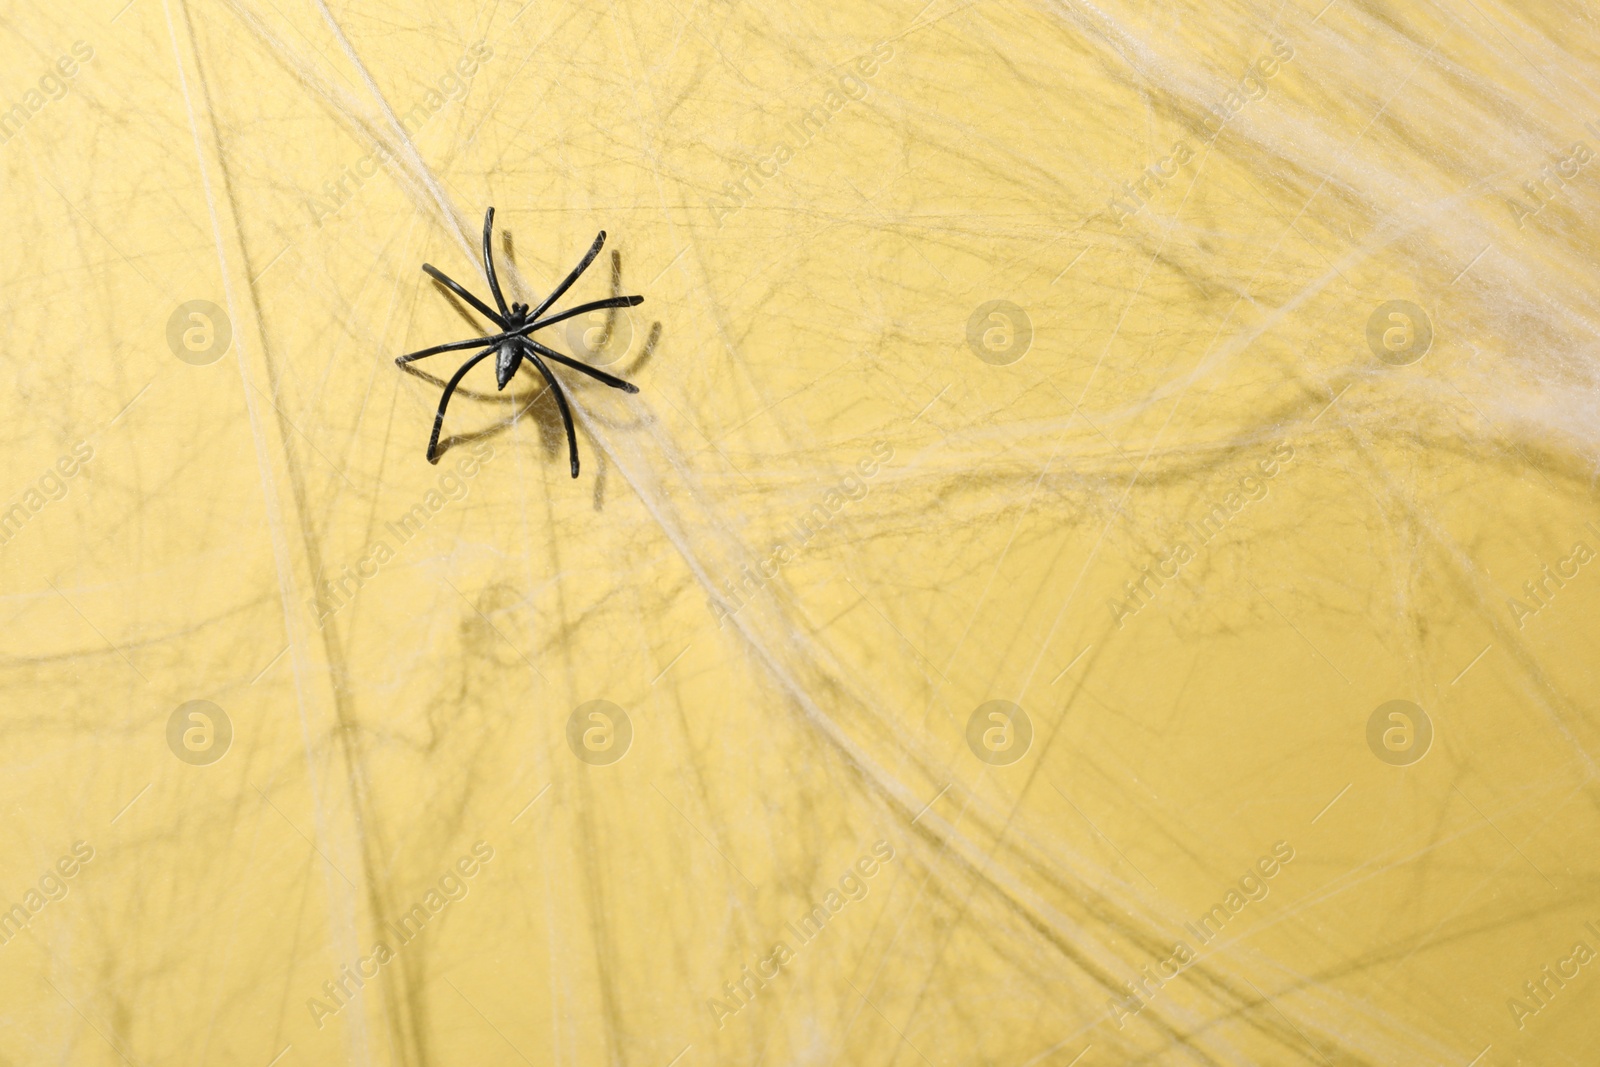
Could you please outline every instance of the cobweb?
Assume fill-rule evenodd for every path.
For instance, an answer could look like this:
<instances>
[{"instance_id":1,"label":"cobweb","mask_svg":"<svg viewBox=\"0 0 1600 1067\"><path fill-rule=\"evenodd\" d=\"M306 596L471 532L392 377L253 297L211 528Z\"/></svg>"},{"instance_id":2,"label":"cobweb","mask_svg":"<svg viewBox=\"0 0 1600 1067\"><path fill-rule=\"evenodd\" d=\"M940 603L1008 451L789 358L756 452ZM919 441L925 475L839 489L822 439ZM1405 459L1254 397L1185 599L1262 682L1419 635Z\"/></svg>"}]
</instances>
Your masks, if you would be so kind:
<instances>
[{"instance_id":1,"label":"cobweb","mask_svg":"<svg viewBox=\"0 0 1600 1067\"><path fill-rule=\"evenodd\" d=\"M479 4L98 0L8 16L6 175L10 475L2 512L8 803L0 898L3 1063L699 1064L1588 1064L1594 1057L1595 803L1593 657L1596 435L1594 15L1577 5L1140 4ZM453 352L398 370L393 358L485 327L419 269L427 261L484 295L478 236L486 207L507 298L537 303L604 228L609 243L566 303L637 291L642 307L549 330L546 341L640 385L629 397L558 367L579 424L580 480L570 480L558 408L531 368L499 393L485 364L450 404L438 466L424 448Z\"/></svg>"}]
</instances>

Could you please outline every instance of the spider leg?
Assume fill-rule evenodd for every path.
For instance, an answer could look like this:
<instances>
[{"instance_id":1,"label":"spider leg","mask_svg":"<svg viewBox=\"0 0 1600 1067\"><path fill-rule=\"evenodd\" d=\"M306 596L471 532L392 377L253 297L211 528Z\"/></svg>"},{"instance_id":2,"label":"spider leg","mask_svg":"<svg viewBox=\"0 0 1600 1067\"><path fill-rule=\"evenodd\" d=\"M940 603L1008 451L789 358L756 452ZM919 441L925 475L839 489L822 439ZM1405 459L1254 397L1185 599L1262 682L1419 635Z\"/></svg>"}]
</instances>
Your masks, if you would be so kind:
<instances>
[{"instance_id":1,"label":"spider leg","mask_svg":"<svg viewBox=\"0 0 1600 1067\"><path fill-rule=\"evenodd\" d=\"M575 479L579 477L579 463L574 425L568 403L558 382L549 368L535 351L528 351L527 356L544 376L558 404L564 423L569 446L571 476Z\"/></svg>"},{"instance_id":2,"label":"spider leg","mask_svg":"<svg viewBox=\"0 0 1600 1067\"><path fill-rule=\"evenodd\" d=\"M494 352L495 348L491 348L472 357L460 367L446 385L441 398L427 451L427 458L430 463L437 464L438 458L436 451L443 420L449 400L464 376L471 368Z\"/></svg>"},{"instance_id":3,"label":"spider leg","mask_svg":"<svg viewBox=\"0 0 1600 1067\"><path fill-rule=\"evenodd\" d=\"M504 330L507 325L506 319L493 310L455 281L431 265L424 262L422 269L432 277L444 285Z\"/></svg>"},{"instance_id":4,"label":"spider leg","mask_svg":"<svg viewBox=\"0 0 1600 1067\"><path fill-rule=\"evenodd\" d=\"M588 252L582 260L567 277L530 315L530 319L536 319L567 291L578 279L597 256L605 242L606 232L601 230Z\"/></svg>"},{"instance_id":5,"label":"spider leg","mask_svg":"<svg viewBox=\"0 0 1600 1067\"><path fill-rule=\"evenodd\" d=\"M588 375L603 383L630 393L639 393L638 387L612 375L566 356L528 338L527 343L540 354Z\"/></svg>"},{"instance_id":6,"label":"spider leg","mask_svg":"<svg viewBox=\"0 0 1600 1067\"><path fill-rule=\"evenodd\" d=\"M395 361L397 365L404 365L415 360L443 352L473 348L481 345L492 346L503 340L505 335L493 335L495 336L477 338L443 344L420 350L398 357Z\"/></svg>"},{"instance_id":7,"label":"spider leg","mask_svg":"<svg viewBox=\"0 0 1600 1067\"><path fill-rule=\"evenodd\" d=\"M494 212L494 207L487 208L483 232L483 256L486 275L492 293L503 317L509 317L510 310L503 296L497 280L491 250L491 242Z\"/></svg>"},{"instance_id":8,"label":"spider leg","mask_svg":"<svg viewBox=\"0 0 1600 1067\"><path fill-rule=\"evenodd\" d=\"M641 296L618 296L582 304L520 328L513 332L523 335L535 330L593 311L638 306L645 299Z\"/></svg>"}]
</instances>

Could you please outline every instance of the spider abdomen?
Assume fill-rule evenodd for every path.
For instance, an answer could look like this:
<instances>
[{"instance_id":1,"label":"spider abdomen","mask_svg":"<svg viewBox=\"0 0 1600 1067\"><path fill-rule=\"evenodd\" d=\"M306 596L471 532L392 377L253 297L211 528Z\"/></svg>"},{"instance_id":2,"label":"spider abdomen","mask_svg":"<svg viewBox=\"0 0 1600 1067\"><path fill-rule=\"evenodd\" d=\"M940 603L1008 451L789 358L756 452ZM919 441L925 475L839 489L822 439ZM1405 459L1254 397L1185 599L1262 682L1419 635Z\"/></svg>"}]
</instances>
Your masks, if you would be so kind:
<instances>
[{"instance_id":1,"label":"spider abdomen","mask_svg":"<svg viewBox=\"0 0 1600 1067\"><path fill-rule=\"evenodd\" d=\"M503 390L517 371L523 357L523 346L516 338L504 342L497 347L495 357L498 389Z\"/></svg>"}]
</instances>

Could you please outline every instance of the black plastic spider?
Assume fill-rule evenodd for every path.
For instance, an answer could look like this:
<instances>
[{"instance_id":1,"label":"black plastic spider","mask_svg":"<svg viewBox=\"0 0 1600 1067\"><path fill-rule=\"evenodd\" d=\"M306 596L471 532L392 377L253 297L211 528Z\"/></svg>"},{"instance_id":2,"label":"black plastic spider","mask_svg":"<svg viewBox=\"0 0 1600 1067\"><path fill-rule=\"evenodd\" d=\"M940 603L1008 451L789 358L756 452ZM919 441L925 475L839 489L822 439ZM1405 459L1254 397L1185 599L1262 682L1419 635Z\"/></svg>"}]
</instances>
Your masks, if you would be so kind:
<instances>
[{"instance_id":1,"label":"black plastic spider","mask_svg":"<svg viewBox=\"0 0 1600 1067\"><path fill-rule=\"evenodd\" d=\"M483 235L483 263L489 286L499 308L498 313L436 268L424 262L422 269L501 328L498 334L438 345L396 358L398 366L441 352L479 348L486 349L468 359L447 383L440 402L427 451L428 462L438 464L437 444L448 402L467 371L493 353L496 357L497 388L503 391L526 357L543 374L558 404L567 435L572 478L579 477L579 464L575 431L569 405L558 382L541 356L576 369L610 386L635 394L640 391L632 384L552 350L529 336L531 332L592 311L636 306L643 302L643 296L621 296L590 302L544 318L539 317L575 283L598 255L607 235L601 230L585 257L536 309L517 302L508 307L498 284L491 249L494 207L486 211Z\"/></svg>"}]
</instances>

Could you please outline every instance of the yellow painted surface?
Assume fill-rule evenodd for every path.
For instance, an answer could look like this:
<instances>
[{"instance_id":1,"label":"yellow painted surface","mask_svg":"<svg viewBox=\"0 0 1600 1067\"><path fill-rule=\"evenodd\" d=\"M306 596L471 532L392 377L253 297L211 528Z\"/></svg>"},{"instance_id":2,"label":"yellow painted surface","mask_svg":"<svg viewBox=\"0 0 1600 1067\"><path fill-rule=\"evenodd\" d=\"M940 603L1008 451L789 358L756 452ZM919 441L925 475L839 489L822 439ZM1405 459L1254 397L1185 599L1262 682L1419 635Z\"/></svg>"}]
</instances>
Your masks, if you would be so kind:
<instances>
[{"instance_id":1,"label":"yellow painted surface","mask_svg":"<svg viewBox=\"0 0 1600 1067\"><path fill-rule=\"evenodd\" d=\"M12 7L0 32L5 306L0 675L5 744L0 889L0 1064L545 1065L1582 1065L1600 1062L1595 660L1600 582L1596 463L1597 23L1582 5L1459 2L773 4L74 0ZM450 406L439 465L424 450L451 353L399 370L393 358L476 329L419 267L426 260L486 296L477 243L487 206L507 298L537 303L605 228L607 249L560 305L639 292L640 308L539 335L639 384L631 397L558 367L579 423L580 479L571 480L558 410L531 367L500 395L485 363Z\"/></svg>"}]
</instances>

